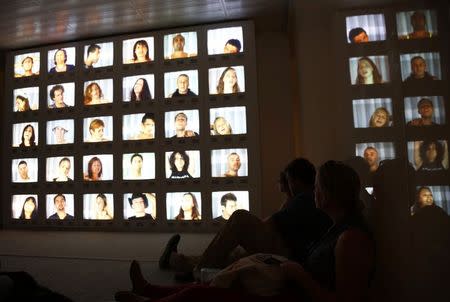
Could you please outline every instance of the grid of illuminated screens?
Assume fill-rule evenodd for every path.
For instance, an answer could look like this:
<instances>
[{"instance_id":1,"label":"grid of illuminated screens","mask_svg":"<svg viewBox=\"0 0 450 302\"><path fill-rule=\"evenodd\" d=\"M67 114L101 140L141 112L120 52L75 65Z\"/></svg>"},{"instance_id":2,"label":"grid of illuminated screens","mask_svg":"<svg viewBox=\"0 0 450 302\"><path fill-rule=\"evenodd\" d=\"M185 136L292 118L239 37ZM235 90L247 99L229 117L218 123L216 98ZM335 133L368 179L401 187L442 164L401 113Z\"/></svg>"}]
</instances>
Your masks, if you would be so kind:
<instances>
[{"instance_id":1,"label":"grid of illuminated screens","mask_svg":"<svg viewBox=\"0 0 450 302\"><path fill-rule=\"evenodd\" d=\"M448 183L449 153L448 149L449 135L448 114L449 110L448 87L448 76L443 65L446 53L435 46L439 44L444 50L446 45L438 27L438 14L432 9L404 11L390 11L389 14L395 14L395 28L389 29L386 25L386 14L378 13L363 15L353 15L345 17L346 41L348 51L349 93L352 97L353 117L353 125L361 135L355 139L354 151L356 155L364 157L369 164L372 172L377 170L381 161L405 154L418 175L417 197L415 201L410 201L413 210L423 203L420 197L421 190L436 196L434 204L442 208L449 214L448 204L450 200L450 187ZM391 53L382 53L380 49L387 49L384 44L389 42L399 46ZM398 132L394 129L401 129L406 137L398 137ZM396 32L397 36L387 37L386 32ZM431 183L430 176L434 179Z\"/></svg>"},{"instance_id":2,"label":"grid of illuminated screens","mask_svg":"<svg viewBox=\"0 0 450 302\"><path fill-rule=\"evenodd\" d=\"M248 143L248 129L255 126L248 122L249 112L255 112L255 91L248 91L249 87L254 87L255 75L248 62L255 59L247 37L254 33L250 22L236 24L166 32L160 32L107 40L80 42L59 47L17 52L11 55L10 95L11 104L7 107L13 116L10 127L11 143L10 173L12 186L7 209L13 221L30 221L72 220L153 221L201 220L225 222L236 209L251 210L252 191L249 187L252 171L248 167L255 164L251 159L255 151ZM207 47L203 49L200 42L205 40Z\"/></svg>"}]
</instances>

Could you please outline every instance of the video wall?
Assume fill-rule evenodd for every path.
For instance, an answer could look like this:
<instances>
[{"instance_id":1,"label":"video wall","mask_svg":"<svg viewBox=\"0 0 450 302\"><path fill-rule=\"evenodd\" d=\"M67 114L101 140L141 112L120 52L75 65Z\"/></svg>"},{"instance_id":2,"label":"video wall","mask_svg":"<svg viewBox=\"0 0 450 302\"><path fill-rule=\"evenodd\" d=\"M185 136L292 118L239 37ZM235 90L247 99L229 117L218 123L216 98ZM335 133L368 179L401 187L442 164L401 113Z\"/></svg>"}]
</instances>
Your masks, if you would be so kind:
<instances>
[{"instance_id":1,"label":"video wall","mask_svg":"<svg viewBox=\"0 0 450 302\"><path fill-rule=\"evenodd\" d=\"M419 208L434 204L450 214L450 188L449 155L450 128L448 119L450 113L448 53L448 16L439 13L437 8L421 8L407 10L395 9L361 13L355 12L342 16L341 23L345 28L345 37L342 29L341 47L348 73L345 77L345 94L352 107L353 124L352 137L353 154L364 158L369 165L371 171L375 172L385 159L406 158L415 171L416 187L412 189L416 192L416 200L411 200L409 205L412 216Z\"/></svg>"},{"instance_id":2,"label":"video wall","mask_svg":"<svg viewBox=\"0 0 450 302\"><path fill-rule=\"evenodd\" d=\"M207 230L226 221L235 210L244 209L259 214L259 186L257 114L256 78L253 23L249 22L228 23L135 34L55 45L11 52L7 57L4 135L9 143L4 160L4 180L3 212L7 227L93 228L118 230L153 229L162 231L177 228L188 230Z\"/></svg>"}]
</instances>

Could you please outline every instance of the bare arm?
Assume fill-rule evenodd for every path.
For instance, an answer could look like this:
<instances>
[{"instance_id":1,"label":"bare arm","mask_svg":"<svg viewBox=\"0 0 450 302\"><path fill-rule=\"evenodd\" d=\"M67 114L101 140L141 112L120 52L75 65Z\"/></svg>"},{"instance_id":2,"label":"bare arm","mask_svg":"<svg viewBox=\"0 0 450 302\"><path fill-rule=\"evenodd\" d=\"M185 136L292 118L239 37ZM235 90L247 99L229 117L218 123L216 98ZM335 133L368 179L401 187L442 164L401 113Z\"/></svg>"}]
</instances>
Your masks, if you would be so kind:
<instances>
[{"instance_id":1,"label":"bare arm","mask_svg":"<svg viewBox=\"0 0 450 302\"><path fill-rule=\"evenodd\" d=\"M331 292L321 287L319 283L311 277L311 275L302 268L302 266L294 262L285 262L281 266L287 278L292 280L303 288L313 301L334 302L341 301L350 302L365 301L367 297L370 271L374 262L374 255L372 242L364 232L357 230L348 230L342 234L339 238L335 248L336 266L336 292Z\"/></svg>"}]
</instances>

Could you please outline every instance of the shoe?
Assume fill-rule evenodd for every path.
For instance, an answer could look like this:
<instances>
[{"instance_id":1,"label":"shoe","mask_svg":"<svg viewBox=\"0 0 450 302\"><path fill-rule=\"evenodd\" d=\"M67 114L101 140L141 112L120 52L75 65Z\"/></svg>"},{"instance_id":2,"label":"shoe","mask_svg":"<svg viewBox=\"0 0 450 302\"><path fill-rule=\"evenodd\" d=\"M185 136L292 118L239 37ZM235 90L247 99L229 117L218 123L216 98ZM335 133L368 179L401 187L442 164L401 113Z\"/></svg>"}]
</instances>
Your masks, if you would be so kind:
<instances>
[{"instance_id":1,"label":"shoe","mask_svg":"<svg viewBox=\"0 0 450 302\"><path fill-rule=\"evenodd\" d=\"M173 252L177 252L177 246L181 238L179 234L176 234L171 237L167 243L165 248L159 260L159 268L163 270L164 269L169 269L170 267L169 260L170 262L170 257Z\"/></svg>"}]
</instances>

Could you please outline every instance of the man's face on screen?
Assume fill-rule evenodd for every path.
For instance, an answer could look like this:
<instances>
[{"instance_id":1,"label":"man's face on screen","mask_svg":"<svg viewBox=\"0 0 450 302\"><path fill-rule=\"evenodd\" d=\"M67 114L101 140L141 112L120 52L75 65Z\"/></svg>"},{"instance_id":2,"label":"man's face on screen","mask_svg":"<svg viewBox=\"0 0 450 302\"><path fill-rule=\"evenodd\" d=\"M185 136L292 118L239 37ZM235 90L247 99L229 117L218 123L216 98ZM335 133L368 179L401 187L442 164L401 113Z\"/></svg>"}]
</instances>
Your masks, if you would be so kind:
<instances>
[{"instance_id":1,"label":"man's face on screen","mask_svg":"<svg viewBox=\"0 0 450 302\"><path fill-rule=\"evenodd\" d=\"M418 111L422 118L431 118L433 114L433 107L432 105L428 103L425 103L420 106Z\"/></svg>"},{"instance_id":2,"label":"man's face on screen","mask_svg":"<svg viewBox=\"0 0 450 302\"><path fill-rule=\"evenodd\" d=\"M433 204L433 196L431 191L427 189L422 189L419 194L419 206L421 207L428 206Z\"/></svg>"},{"instance_id":3,"label":"man's face on screen","mask_svg":"<svg viewBox=\"0 0 450 302\"><path fill-rule=\"evenodd\" d=\"M98 47L94 52L90 53L91 57L93 63L97 63L99 60L100 54L100 50Z\"/></svg>"},{"instance_id":4,"label":"man's face on screen","mask_svg":"<svg viewBox=\"0 0 450 302\"><path fill-rule=\"evenodd\" d=\"M154 135L154 130L155 124L153 120L151 119L146 119L142 125L143 131L145 134L153 137Z\"/></svg>"},{"instance_id":5,"label":"man's face on screen","mask_svg":"<svg viewBox=\"0 0 450 302\"><path fill-rule=\"evenodd\" d=\"M226 205L224 208L222 205L223 216L227 218L227 219L235 212L237 208L237 202L233 200L226 200Z\"/></svg>"},{"instance_id":6,"label":"man's face on screen","mask_svg":"<svg viewBox=\"0 0 450 302\"><path fill-rule=\"evenodd\" d=\"M71 165L70 161L65 160L61 162L59 166L60 173L63 175L68 176L70 171Z\"/></svg>"},{"instance_id":7,"label":"man's face on screen","mask_svg":"<svg viewBox=\"0 0 450 302\"><path fill-rule=\"evenodd\" d=\"M418 79L422 78L425 76L426 68L426 63L424 59L420 58L415 58L411 63L411 68L413 76Z\"/></svg>"},{"instance_id":8,"label":"man's face on screen","mask_svg":"<svg viewBox=\"0 0 450 302\"><path fill-rule=\"evenodd\" d=\"M178 92L181 94L185 94L188 92L189 84L189 78L185 76L179 76L177 80L177 84Z\"/></svg>"},{"instance_id":9,"label":"man's face on screen","mask_svg":"<svg viewBox=\"0 0 450 302\"><path fill-rule=\"evenodd\" d=\"M142 158L138 156L136 156L132 159L131 164L131 166L133 171L140 171L142 170L143 162Z\"/></svg>"},{"instance_id":10,"label":"man's face on screen","mask_svg":"<svg viewBox=\"0 0 450 302\"><path fill-rule=\"evenodd\" d=\"M64 137L66 132L66 131L64 128L60 127L55 127L54 131L53 129L55 135L56 143L63 143L65 139Z\"/></svg>"},{"instance_id":11,"label":"man's face on screen","mask_svg":"<svg viewBox=\"0 0 450 302\"><path fill-rule=\"evenodd\" d=\"M428 147L425 152L426 158L429 163L434 163L437 157L437 148L435 143L432 143L428 145Z\"/></svg>"},{"instance_id":12,"label":"man's face on screen","mask_svg":"<svg viewBox=\"0 0 450 302\"><path fill-rule=\"evenodd\" d=\"M144 213L145 211L145 205L144 201L142 197L139 197L132 200L132 207L136 214L139 213Z\"/></svg>"},{"instance_id":13,"label":"man's face on screen","mask_svg":"<svg viewBox=\"0 0 450 302\"><path fill-rule=\"evenodd\" d=\"M224 46L224 53L227 54L237 53L238 52L238 48L237 47L232 45L228 43Z\"/></svg>"},{"instance_id":14,"label":"man's face on screen","mask_svg":"<svg viewBox=\"0 0 450 302\"><path fill-rule=\"evenodd\" d=\"M173 47L174 51L182 51L184 50L185 40L183 36L181 35L176 35L173 39Z\"/></svg>"},{"instance_id":15,"label":"man's face on screen","mask_svg":"<svg viewBox=\"0 0 450 302\"><path fill-rule=\"evenodd\" d=\"M187 125L187 119L185 115L181 114L180 114L176 116L175 121L175 129L178 130L185 130L185 129Z\"/></svg>"},{"instance_id":16,"label":"man's face on screen","mask_svg":"<svg viewBox=\"0 0 450 302\"><path fill-rule=\"evenodd\" d=\"M91 129L90 132L93 140L97 141L101 141L103 139L104 131L104 127L101 126L94 129Z\"/></svg>"},{"instance_id":17,"label":"man's face on screen","mask_svg":"<svg viewBox=\"0 0 450 302\"><path fill-rule=\"evenodd\" d=\"M66 202L64 197L60 196L57 196L54 201L55 207L57 210L58 211L64 211L65 209Z\"/></svg>"},{"instance_id":18,"label":"man's face on screen","mask_svg":"<svg viewBox=\"0 0 450 302\"><path fill-rule=\"evenodd\" d=\"M230 170L234 171L238 171L240 169L241 165L241 163L239 155L235 154L233 154L229 156L228 161L228 165Z\"/></svg>"},{"instance_id":19,"label":"man's face on screen","mask_svg":"<svg viewBox=\"0 0 450 302\"><path fill-rule=\"evenodd\" d=\"M367 161L370 166L376 165L378 161L378 152L374 149L366 149L364 152L364 157L366 161Z\"/></svg>"},{"instance_id":20,"label":"man's face on screen","mask_svg":"<svg viewBox=\"0 0 450 302\"><path fill-rule=\"evenodd\" d=\"M26 164L23 163L18 166L18 170L19 174L22 179L27 179L28 177L28 168L27 164Z\"/></svg>"},{"instance_id":21,"label":"man's face on screen","mask_svg":"<svg viewBox=\"0 0 450 302\"><path fill-rule=\"evenodd\" d=\"M356 43L362 43L369 42L369 38L368 36L365 32L361 32L361 33L357 35L353 38L353 42Z\"/></svg>"},{"instance_id":22,"label":"man's face on screen","mask_svg":"<svg viewBox=\"0 0 450 302\"><path fill-rule=\"evenodd\" d=\"M54 102L57 107L63 107L64 105L64 94L63 90L59 89L60 90L55 90L54 95Z\"/></svg>"}]
</instances>

